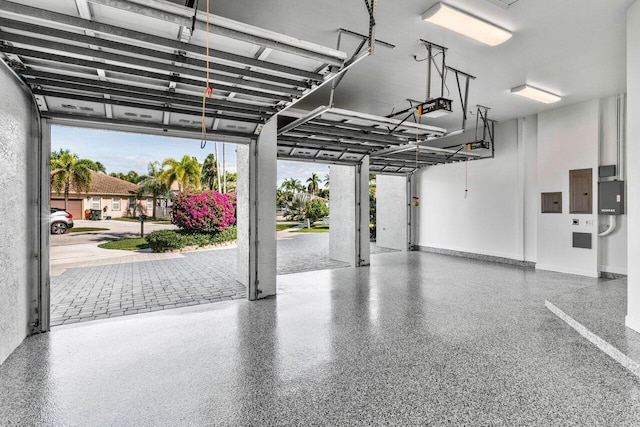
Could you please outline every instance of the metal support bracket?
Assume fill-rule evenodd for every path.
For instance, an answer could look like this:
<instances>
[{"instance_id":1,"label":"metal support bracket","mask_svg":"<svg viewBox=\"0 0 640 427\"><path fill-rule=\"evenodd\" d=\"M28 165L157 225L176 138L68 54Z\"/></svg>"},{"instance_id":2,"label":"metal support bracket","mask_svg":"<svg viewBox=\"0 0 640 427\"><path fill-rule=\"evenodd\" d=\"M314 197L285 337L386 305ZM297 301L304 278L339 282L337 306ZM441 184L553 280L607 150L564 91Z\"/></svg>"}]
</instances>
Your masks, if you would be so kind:
<instances>
[{"instance_id":1,"label":"metal support bracket","mask_svg":"<svg viewBox=\"0 0 640 427\"><path fill-rule=\"evenodd\" d=\"M479 149L492 149L492 158L494 155L495 120L494 120L488 118L488 112L491 108L480 105L477 105L476 113L475 140L465 145L468 151ZM480 128L482 128L481 135L480 132Z\"/></svg>"},{"instance_id":2,"label":"metal support bracket","mask_svg":"<svg viewBox=\"0 0 640 427\"><path fill-rule=\"evenodd\" d=\"M414 105L412 100L410 100L410 108L391 113L386 117L390 118L405 114L404 122L416 112L419 116L436 117L452 112L452 100L445 97L444 90L446 86L446 78L449 71L455 74L456 80L462 111L462 129L464 130L467 118L467 109L470 81L475 79L475 77L467 73L446 65L446 56L448 48L420 38L419 42L423 44L427 50L427 57L423 59L418 60L417 56L413 56L416 61L428 61L426 85L426 96L424 102L418 102ZM440 79L440 91L439 96L434 98L432 95L432 80L433 68ZM436 63L435 58L440 55L441 57L440 68ZM460 80L461 75L464 79L464 91L461 85Z\"/></svg>"},{"instance_id":3,"label":"metal support bracket","mask_svg":"<svg viewBox=\"0 0 640 427\"><path fill-rule=\"evenodd\" d=\"M361 52L366 44L368 44L367 55L373 55L374 51L374 45L377 44L388 48L395 49L395 45L390 43L375 39L375 17L377 0L364 0L369 16L369 31L367 36L353 31L342 28L338 30L337 50L341 49L342 34L352 36L361 40L359 45L354 52L348 62L355 60ZM335 94L336 89L346 74L346 71L337 77L333 79L330 95L329 104L330 108L334 106Z\"/></svg>"}]
</instances>

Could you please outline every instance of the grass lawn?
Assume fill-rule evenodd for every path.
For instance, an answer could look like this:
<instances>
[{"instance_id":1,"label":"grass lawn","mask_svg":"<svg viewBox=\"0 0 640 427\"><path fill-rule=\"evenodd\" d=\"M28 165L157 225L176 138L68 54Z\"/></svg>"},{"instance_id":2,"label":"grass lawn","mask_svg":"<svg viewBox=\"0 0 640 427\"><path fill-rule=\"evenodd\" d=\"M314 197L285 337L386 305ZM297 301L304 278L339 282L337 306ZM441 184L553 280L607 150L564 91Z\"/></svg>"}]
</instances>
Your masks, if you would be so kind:
<instances>
[{"instance_id":1,"label":"grass lawn","mask_svg":"<svg viewBox=\"0 0 640 427\"><path fill-rule=\"evenodd\" d=\"M92 227L76 227L68 230L68 232L72 233L81 232L86 232L101 231L105 231L109 230L108 228Z\"/></svg>"},{"instance_id":2,"label":"grass lawn","mask_svg":"<svg viewBox=\"0 0 640 427\"><path fill-rule=\"evenodd\" d=\"M130 250L130 251L150 248L145 238L125 238L104 243L98 245L99 248L107 249Z\"/></svg>"},{"instance_id":3,"label":"grass lawn","mask_svg":"<svg viewBox=\"0 0 640 427\"><path fill-rule=\"evenodd\" d=\"M292 232L309 233L327 233L331 230L329 230L329 225L327 224L318 224L316 225L312 225L311 229L304 227L306 228L300 228L302 229L292 231Z\"/></svg>"},{"instance_id":4,"label":"grass lawn","mask_svg":"<svg viewBox=\"0 0 640 427\"><path fill-rule=\"evenodd\" d=\"M164 224L169 225L171 224L171 220L169 219L160 219L158 220L152 220L152 223L155 224Z\"/></svg>"},{"instance_id":5,"label":"grass lawn","mask_svg":"<svg viewBox=\"0 0 640 427\"><path fill-rule=\"evenodd\" d=\"M276 231L281 231L295 226L299 224L296 223L277 223L276 226Z\"/></svg>"}]
</instances>

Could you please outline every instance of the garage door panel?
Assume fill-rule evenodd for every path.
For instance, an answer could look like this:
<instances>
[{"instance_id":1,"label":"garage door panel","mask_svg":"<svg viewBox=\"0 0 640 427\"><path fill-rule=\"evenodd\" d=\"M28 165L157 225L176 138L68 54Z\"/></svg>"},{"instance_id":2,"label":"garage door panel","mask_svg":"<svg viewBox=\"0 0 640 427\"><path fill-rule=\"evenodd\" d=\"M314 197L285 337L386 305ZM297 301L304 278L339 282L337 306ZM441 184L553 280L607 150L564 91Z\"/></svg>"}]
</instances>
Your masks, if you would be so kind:
<instances>
[{"instance_id":1,"label":"garage door panel","mask_svg":"<svg viewBox=\"0 0 640 427\"><path fill-rule=\"evenodd\" d=\"M82 219L82 199L70 199L68 202L68 207L67 211L72 215L74 219ZM51 199L51 208L59 208L64 209L65 204L64 199Z\"/></svg>"}]
</instances>

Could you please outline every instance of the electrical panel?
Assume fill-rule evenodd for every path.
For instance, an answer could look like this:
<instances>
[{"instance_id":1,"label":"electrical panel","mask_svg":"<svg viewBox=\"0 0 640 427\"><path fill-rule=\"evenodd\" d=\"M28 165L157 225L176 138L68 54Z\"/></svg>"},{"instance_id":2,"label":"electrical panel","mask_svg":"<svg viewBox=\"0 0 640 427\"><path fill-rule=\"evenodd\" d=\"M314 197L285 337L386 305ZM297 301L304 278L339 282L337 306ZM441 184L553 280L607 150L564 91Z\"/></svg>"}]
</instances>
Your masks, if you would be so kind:
<instances>
[{"instance_id":1,"label":"electrical panel","mask_svg":"<svg viewBox=\"0 0 640 427\"><path fill-rule=\"evenodd\" d=\"M599 182L599 214L604 215L620 215L625 213L624 181L606 181L604 182Z\"/></svg>"},{"instance_id":2,"label":"electrical panel","mask_svg":"<svg viewBox=\"0 0 640 427\"><path fill-rule=\"evenodd\" d=\"M616 165L607 165L603 166L600 166L598 170L599 172L599 176L600 178L607 177L612 177L616 176L617 171L616 170Z\"/></svg>"}]
</instances>

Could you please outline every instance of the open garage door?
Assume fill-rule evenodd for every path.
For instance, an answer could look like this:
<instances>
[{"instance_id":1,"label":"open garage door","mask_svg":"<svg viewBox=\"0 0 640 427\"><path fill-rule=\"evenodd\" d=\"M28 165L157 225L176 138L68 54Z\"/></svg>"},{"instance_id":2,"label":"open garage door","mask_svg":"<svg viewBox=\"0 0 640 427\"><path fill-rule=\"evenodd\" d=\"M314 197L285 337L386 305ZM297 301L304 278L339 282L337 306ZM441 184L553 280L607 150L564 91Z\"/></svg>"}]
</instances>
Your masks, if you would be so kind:
<instances>
[{"instance_id":1,"label":"open garage door","mask_svg":"<svg viewBox=\"0 0 640 427\"><path fill-rule=\"evenodd\" d=\"M275 236L258 239L258 214L248 200L250 194L257 199L266 192L257 183L258 167L264 180L266 170L273 169L273 193L275 193L276 123L275 117L320 88L325 86L372 53L372 30L368 49L360 49L351 58L344 52L311 43L180 5L162 1L147 2L123 0L62 0L54 3L0 0L0 24L1 28L0 59L30 88L41 117L43 145L50 145L50 126L56 125L198 139L202 148L207 141L236 143L246 150L244 159L253 169L247 173L247 192L239 198L247 218L246 234L240 233L239 241L253 239L242 248L250 262L237 269L247 272L250 299L266 297L271 293L257 289L258 277L267 276L265 264L256 262L258 255L265 259L265 251L259 253L257 244ZM49 329L49 274L47 258L42 265L42 284L40 289L38 317L34 322L42 332ZM256 161L258 139L268 137L274 152L265 157L265 143L261 143L261 157L270 159ZM83 218L82 201L77 199L66 206L76 219ZM50 246L48 233L41 244L44 249ZM60 198L51 205L63 207L65 203ZM43 160L44 177L48 172L48 162ZM268 206L268 196L258 204ZM44 190L50 190L48 182L43 181ZM369 6L370 19L376 8ZM272 277L275 282L275 260Z\"/></svg>"}]
</instances>

